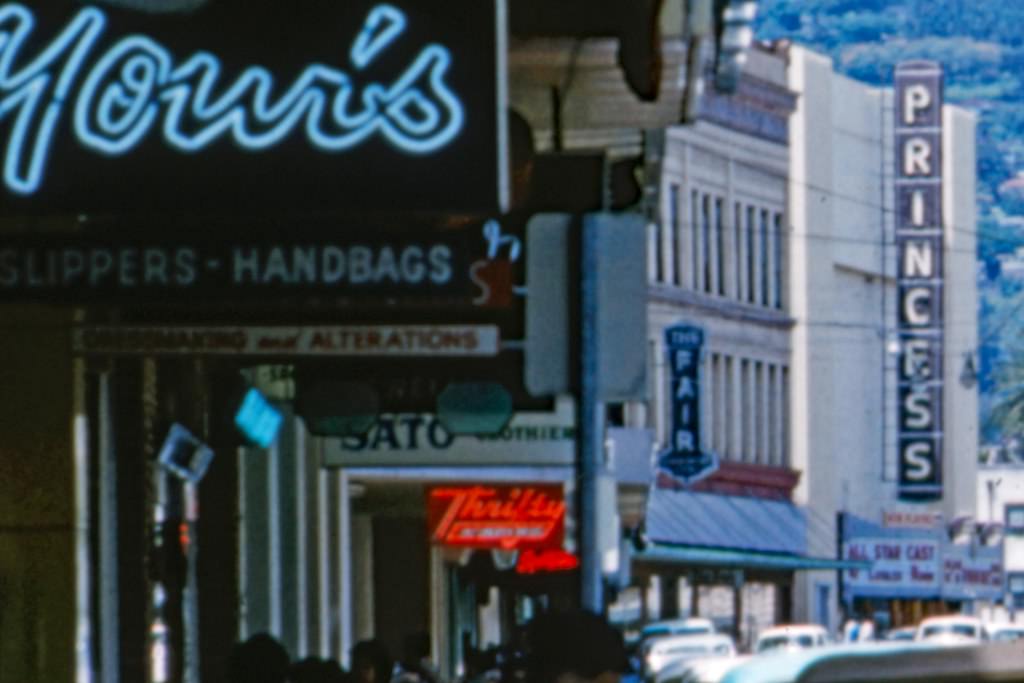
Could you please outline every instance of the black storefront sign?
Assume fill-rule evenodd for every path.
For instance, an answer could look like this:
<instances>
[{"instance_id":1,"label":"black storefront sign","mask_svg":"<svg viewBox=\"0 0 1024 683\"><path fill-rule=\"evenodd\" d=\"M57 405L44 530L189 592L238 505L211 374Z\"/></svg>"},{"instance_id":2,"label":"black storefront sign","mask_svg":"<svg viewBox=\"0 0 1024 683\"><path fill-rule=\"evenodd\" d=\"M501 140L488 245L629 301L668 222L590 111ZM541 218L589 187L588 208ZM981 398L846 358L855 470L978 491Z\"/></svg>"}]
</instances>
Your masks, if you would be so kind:
<instances>
[{"instance_id":1,"label":"black storefront sign","mask_svg":"<svg viewBox=\"0 0 1024 683\"><path fill-rule=\"evenodd\" d=\"M223 221L190 225L167 223L119 221L116 229L96 229L89 232L0 235L0 300L37 300L63 303L206 302L321 296L359 304L387 302L391 305L428 302L481 309L509 309L517 302L512 289L520 276L520 228L501 219L474 219L453 228L409 221L400 227L386 221L351 216L340 224L301 220L300 226ZM150 232L172 237L141 237Z\"/></svg>"},{"instance_id":2,"label":"black storefront sign","mask_svg":"<svg viewBox=\"0 0 1024 683\"><path fill-rule=\"evenodd\" d=\"M905 500L934 500L942 497L943 373L944 322L942 180L942 69L937 63L916 61L899 64L895 71L896 215L896 235L898 266L898 323L901 342L898 395L899 497Z\"/></svg>"},{"instance_id":3,"label":"black storefront sign","mask_svg":"<svg viewBox=\"0 0 1024 683\"><path fill-rule=\"evenodd\" d=\"M435 0L431 1L211 0L188 12L150 12L61 0L35 0L26 3L0 2L0 207L6 212L264 209L364 207L496 210L506 204L505 91L502 67L504 0Z\"/></svg>"},{"instance_id":4,"label":"black storefront sign","mask_svg":"<svg viewBox=\"0 0 1024 683\"><path fill-rule=\"evenodd\" d=\"M703 452L701 445L700 383L705 335L703 328L686 324L680 324L665 329L665 340L670 378L671 431L669 446L658 456L658 467L684 483L688 484L708 476L717 469L717 458L714 453Z\"/></svg>"}]
</instances>

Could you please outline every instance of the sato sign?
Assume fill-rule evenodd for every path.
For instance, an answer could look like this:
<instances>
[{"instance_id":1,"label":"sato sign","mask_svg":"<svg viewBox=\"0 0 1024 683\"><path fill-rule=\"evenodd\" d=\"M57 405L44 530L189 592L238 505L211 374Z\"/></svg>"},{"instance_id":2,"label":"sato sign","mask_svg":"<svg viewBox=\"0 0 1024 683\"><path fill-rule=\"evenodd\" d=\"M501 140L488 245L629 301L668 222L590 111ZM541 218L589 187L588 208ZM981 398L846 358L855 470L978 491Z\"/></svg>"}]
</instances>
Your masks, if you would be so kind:
<instances>
[{"instance_id":1,"label":"sato sign","mask_svg":"<svg viewBox=\"0 0 1024 683\"><path fill-rule=\"evenodd\" d=\"M32 3L0 2L0 154L3 164L0 198L7 211L257 208L504 208L507 202L504 122L504 0L374 1L205 2L193 11L154 13L61 0Z\"/></svg>"},{"instance_id":2,"label":"sato sign","mask_svg":"<svg viewBox=\"0 0 1024 683\"><path fill-rule=\"evenodd\" d=\"M916 61L898 64L895 72L896 224L899 330L901 342L898 388L898 489L900 498L906 500L930 500L942 498L943 490L942 474L943 346L944 312L943 301L942 131L943 76L940 65L931 62Z\"/></svg>"},{"instance_id":3,"label":"sato sign","mask_svg":"<svg viewBox=\"0 0 1024 683\"><path fill-rule=\"evenodd\" d=\"M671 406L672 413L671 420L670 445L658 456L658 467L673 477L687 484L708 476L717 469L717 456L712 453L705 453L701 447L700 393L701 369L705 336L703 328L682 323L665 329L665 340L670 378Z\"/></svg>"}]
</instances>

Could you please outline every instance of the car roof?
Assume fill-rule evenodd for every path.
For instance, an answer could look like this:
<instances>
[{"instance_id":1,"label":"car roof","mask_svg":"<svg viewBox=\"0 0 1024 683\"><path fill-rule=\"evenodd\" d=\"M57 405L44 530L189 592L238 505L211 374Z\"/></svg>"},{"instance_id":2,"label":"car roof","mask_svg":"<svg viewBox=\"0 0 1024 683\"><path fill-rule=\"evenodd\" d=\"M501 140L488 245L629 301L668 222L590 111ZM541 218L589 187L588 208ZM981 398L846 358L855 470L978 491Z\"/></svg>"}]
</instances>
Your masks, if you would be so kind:
<instances>
[{"instance_id":1,"label":"car roof","mask_svg":"<svg viewBox=\"0 0 1024 683\"><path fill-rule=\"evenodd\" d=\"M976 625L981 625L982 621L976 617L968 615L943 615L923 618L919 625L939 623L968 623Z\"/></svg>"},{"instance_id":2,"label":"car roof","mask_svg":"<svg viewBox=\"0 0 1024 683\"><path fill-rule=\"evenodd\" d=\"M767 628L759 634L758 638L771 637L775 637L780 635L803 634L818 634L827 633L827 630L822 626L818 624L790 624L786 625L779 625Z\"/></svg>"},{"instance_id":3,"label":"car roof","mask_svg":"<svg viewBox=\"0 0 1024 683\"><path fill-rule=\"evenodd\" d=\"M645 625L643 629L648 629L669 627L678 626L704 626L713 627L713 623L710 619L699 617L686 617L688 618L665 619L651 622Z\"/></svg>"},{"instance_id":4,"label":"car roof","mask_svg":"<svg viewBox=\"0 0 1024 683\"><path fill-rule=\"evenodd\" d=\"M713 645L727 643L735 648L734 640L727 634L714 633L712 634L692 634L670 635L658 639L652 648L658 649L680 644L708 644Z\"/></svg>"},{"instance_id":5,"label":"car roof","mask_svg":"<svg viewBox=\"0 0 1024 683\"><path fill-rule=\"evenodd\" d=\"M862 683L866 681L877 681L917 683L963 683L978 681L1024 681L1024 650L1013 643L995 643L956 648L920 642L883 642L832 645L797 651L781 652L756 656L725 674L721 683Z\"/></svg>"}]
</instances>

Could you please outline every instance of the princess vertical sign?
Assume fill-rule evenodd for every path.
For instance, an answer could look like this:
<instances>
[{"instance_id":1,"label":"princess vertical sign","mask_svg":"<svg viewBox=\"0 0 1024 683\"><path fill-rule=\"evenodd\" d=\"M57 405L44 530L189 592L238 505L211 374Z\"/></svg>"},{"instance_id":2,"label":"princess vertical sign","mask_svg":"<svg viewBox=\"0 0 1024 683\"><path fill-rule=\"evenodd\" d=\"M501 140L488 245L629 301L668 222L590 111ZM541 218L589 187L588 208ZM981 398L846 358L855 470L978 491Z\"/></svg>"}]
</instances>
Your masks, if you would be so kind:
<instances>
[{"instance_id":1,"label":"princess vertical sign","mask_svg":"<svg viewBox=\"0 0 1024 683\"><path fill-rule=\"evenodd\" d=\"M227 208L500 208L506 203L503 72L504 0L447 0L443 2L395 2L291 0L287 2L216 0L192 12L150 13L57 0L0 3L0 204L12 211Z\"/></svg>"}]
</instances>

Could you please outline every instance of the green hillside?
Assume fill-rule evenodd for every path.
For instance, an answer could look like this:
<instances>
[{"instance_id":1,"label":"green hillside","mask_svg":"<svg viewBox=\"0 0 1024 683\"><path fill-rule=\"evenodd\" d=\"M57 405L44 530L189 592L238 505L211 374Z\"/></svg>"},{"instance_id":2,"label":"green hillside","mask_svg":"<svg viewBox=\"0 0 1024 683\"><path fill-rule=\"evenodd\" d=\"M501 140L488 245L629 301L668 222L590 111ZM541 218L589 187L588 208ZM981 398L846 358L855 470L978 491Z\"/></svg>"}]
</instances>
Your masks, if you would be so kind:
<instances>
[{"instance_id":1,"label":"green hillside","mask_svg":"<svg viewBox=\"0 0 1024 683\"><path fill-rule=\"evenodd\" d=\"M1018 394L1024 402L1024 281L1001 272L1000 259L1024 246L1024 188L1004 184L1024 169L1024 0L1002 0L995 3L965 0L760 0L757 35L760 40L788 39L831 56L838 71L874 85L891 86L894 64L907 59L932 59L942 64L946 73L946 99L978 113L978 235L980 309L979 349L983 439L990 442L1024 434L1023 412L999 406Z\"/></svg>"}]
</instances>

